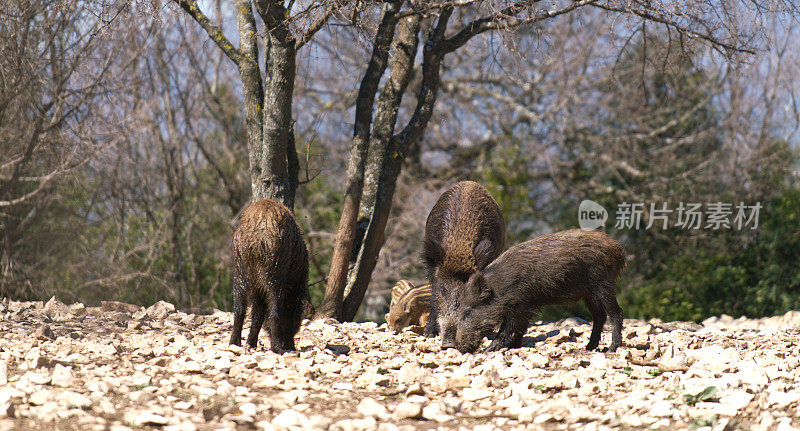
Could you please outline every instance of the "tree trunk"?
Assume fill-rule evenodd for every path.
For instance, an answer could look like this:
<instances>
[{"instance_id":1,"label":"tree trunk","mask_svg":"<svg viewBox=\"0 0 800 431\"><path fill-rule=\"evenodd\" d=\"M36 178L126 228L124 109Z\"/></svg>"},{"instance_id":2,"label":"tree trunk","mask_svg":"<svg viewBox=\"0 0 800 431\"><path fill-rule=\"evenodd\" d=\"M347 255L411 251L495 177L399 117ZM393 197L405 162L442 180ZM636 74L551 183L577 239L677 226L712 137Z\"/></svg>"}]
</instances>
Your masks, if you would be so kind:
<instances>
[{"instance_id":1,"label":"tree trunk","mask_svg":"<svg viewBox=\"0 0 800 431\"><path fill-rule=\"evenodd\" d=\"M402 156L392 141L398 113L402 98L413 71L414 62L419 40L418 35L420 26L418 17L413 16L403 20L398 26L398 33L391 65L391 74L383 88L378 101L378 109L373 128L373 133L370 145L370 154L365 181L364 201L361 208L361 215L371 218L354 270L354 277L349 277L343 308L342 318L346 321L353 320L363 299L382 246L384 242L384 234L392 204L396 182L402 163Z\"/></svg>"},{"instance_id":2,"label":"tree trunk","mask_svg":"<svg viewBox=\"0 0 800 431\"><path fill-rule=\"evenodd\" d=\"M411 144L420 139L431 117L436 101L440 85L440 77L441 61L446 52L443 46L444 35L447 24L452 13L452 8L445 8L440 15L436 25L431 31L423 50L422 81L415 110L409 122L399 134L391 137L384 156L376 190L376 198L371 221L362 245L362 252L357 263L354 280L344 306L343 320L353 320L364 297L384 239L384 232L390 211L397 178L400 172L405 154ZM376 119L376 135L378 132L378 123Z\"/></svg>"},{"instance_id":3,"label":"tree trunk","mask_svg":"<svg viewBox=\"0 0 800 431\"><path fill-rule=\"evenodd\" d=\"M325 295L314 317L323 318L331 317L341 320L342 304L355 232L355 228L363 190L365 165L367 154L375 95L387 65L389 51L398 21L396 14L402 5L402 1L396 1L385 5L377 32L371 58L360 86L356 104L353 141L349 160L344 201L332 257L330 270L327 280Z\"/></svg>"},{"instance_id":4,"label":"tree trunk","mask_svg":"<svg viewBox=\"0 0 800 431\"><path fill-rule=\"evenodd\" d=\"M289 209L293 209L294 195L298 180L297 176L291 179L289 166L288 155L293 153L296 162L296 155L294 147L294 122L292 117L293 95L296 66L295 62L296 56L294 40L287 34L276 31L267 40L265 94L263 106L263 123L264 133L261 153L256 167L251 166L251 172L254 182L253 191L255 200L270 198L284 203Z\"/></svg>"},{"instance_id":5,"label":"tree trunk","mask_svg":"<svg viewBox=\"0 0 800 431\"><path fill-rule=\"evenodd\" d=\"M292 115L294 85L296 74L296 52L295 41L283 17L285 11L279 3L257 2L258 11L267 28L265 63L266 74L263 84L258 65L259 52L256 40L256 25L250 0L236 0L241 57L238 63L243 89L248 146L251 186L254 201L268 198L281 202L292 210L298 181L298 165L294 139L294 123Z\"/></svg>"}]
</instances>

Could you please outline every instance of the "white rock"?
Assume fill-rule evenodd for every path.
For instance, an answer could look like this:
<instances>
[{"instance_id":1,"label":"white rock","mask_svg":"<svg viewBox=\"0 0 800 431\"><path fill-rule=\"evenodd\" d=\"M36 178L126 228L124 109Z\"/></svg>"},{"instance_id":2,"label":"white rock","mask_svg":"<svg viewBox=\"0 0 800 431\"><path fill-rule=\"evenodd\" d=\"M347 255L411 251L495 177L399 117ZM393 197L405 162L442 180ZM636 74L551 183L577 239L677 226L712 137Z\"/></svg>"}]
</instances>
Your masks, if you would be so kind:
<instances>
[{"instance_id":1,"label":"white rock","mask_svg":"<svg viewBox=\"0 0 800 431\"><path fill-rule=\"evenodd\" d=\"M231 365L231 361L228 357L224 357L219 359L214 362L214 368L220 370L230 369Z\"/></svg>"},{"instance_id":2,"label":"white rock","mask_svg":"<svg viewBox=\"0 0 800 431\"><path fill-rule=\"evenodd\" d=\"M412 363L406 363L397 371L397 377L398 383L408 384L419 383L423 378L425 372L419 365Z\"/></svg>"},{"instance_id":3,"label":"white rock","mask_svg":"<svg viewBox=\"0 0 800 431\"><path fill-rule=\"evenodd\" d=\"M648 413L652 416L658 418L667 417L671 417L673 414L673 407L670 401L663 400L661 401L657 401L651 405Z\"/></svg>"},{"instance_id":4,"label":"white rock","mask_svg":"<svg viewBox=\"0 0 800 431\"><path fill-rule=\"evenodd\" d=\"M663 371L682 371L687 369L691 365L691 361L686 354L675 347L674 344L670 344L663 352L658 364L658 367Z\"/></svg>"},{"instance_id":5,"label":"white rock","mask_svg":"<svg viewBox=\"0 0 800 431\"><path fill-rule=\"evenodd\" d=\"M163 301L159 301L154 304L146 309L146 313L149 318L156 320L163 320L166 316L175 311L175 307L173 304Z\"/></svg>"},{"instance_id":6,"label":"white rock","mask_svg":"<svg viewBox=\"0 0 800 431\"><path fill-rule=\"evenodd\" d=\"M72 312L69 306L64 304L59 301L53 296L45 305L43 310L46 315L52 319L56 321L63 321L68 319L72 317Z\"/></svg>"},{"instance_id":7,"label":"white rock","mask_svg":"<svg viewBox=\"0 0 800 431\"><path fill-rule=\"evenodd\" d=\"M272 425L279 429L292 429L297 427L305 429L310 426L309 418L304 414L292 409L284 410L272 420Z\"/></svg>"},{"instance_id":8,"label":"white rock","mask_svg":"<svg viewBox=\"0 0 800 431\"><path fill-rule=\"evenodd\" d=\"M64 366L59 363L54 366L51 376L51 383L53 386L64 387L69 387L72 385L73 379L71 368Z\"/></svg>"},{"instance_id":9,"label":"white rock","mask_svg":"<svg viewBox=\"0 0 800 431\"><path fill-rule=\"evenodd\" d=\"M396 406L393 414L394 418L398 420L410 418L416 418L420 416L422 412L422 408L419 404L410 402L402 402Z\"/></svg>"},{"instance_id":10,"label":"white rock","mask_svg":"<svg viewBox=\"0 0 800 431\"><path fill-rule=\"evenodd\" d=\"M91 400L87 397L81 394L75 392L69 391L65 391L56 397L56 400L69 408L80 408L82 409L88 407L92 404Z\"/></svg>"},{"instance_id":11,"label":"white rock","mask_svg":"<svg viewBox=\"0 0 800 431\"><path fill-rule=\"evenodd\" d=\"M519 409L517 413L517 417L518 421L524 423L533 421L538 415L540 408L537 406L526 406Z\"/></svg>"},{"instance_id":12,"label":"white rock","mask_svg":"<svg viewBox=\"0 0 800 431\"><path fill-rule=\"evenodd\" d=\"M733 391L724 396L719 399L719 403L723 405L727 406L736 411L738 411L742 409L750 403L754 397L754 394L751 394L744 391Z\"/></svg>"},{"instance_id":13,"label":"white rock","mask_svg":"<svg viewBox=\"0 0 800 431\"><path fill-rule=\"evenodd\" d=\"M438 402L434 402L425 406L422 411L422 417L429 420L432 420L439 423L445 423L450 421L454 418L446 413L446 407L442 404Z\"/></svg>"},{"instance_id":14,"label":"white rock","mask_svg":"<svg viewBox=\"0 0 800 431\"><path fill-rule=\"evenodd\" d=\"M799 428L793 426L792 423L792 419L790 418L781 418L777 420L778 424L776 428L775 427L775 431L797 431L798 429Z\"/></svg>"},{"instance_id":15,"label":"white rock","mask_svg":"<svg viewBox=\"0 0 800 431\"><path fill-rule=\"evenodd\" d=\"M492 395L492 391L484 389L464 388L463 392L462 397L465 401L473 401L480 400L486 398L490 398Z\"/></svg>"},{"instance_id":16,"label":"white rock","mask_svg":"<svg viewBox=\"0 0 800 431\"><path fill-rule=\"evenodd\" d=\"M532 366L538 368L546 368L549 363L549 358L543 355L537 353L533 353L526 358L526 361Z\"/></svg>"},{"instance_id":17,"label":"white rock","mask_svg":"<svg viewBox=\"0 0 800 431\"><path fill-rule=\"evenodd\" d=\"M43 405L48 402L54 399L55 395L49 390L40 390L31 394L28 399L28 403L32 405Z\"/></svg>"},{"instance_id":18,"label":"white rock","mask_svg":"<svg viewBox=\"0 0 800 431\"><path fill-rule=\"evenodd\" d=\"M383 419L389 417L386 407L375 400L371 398L363 398L357 407L358 412L364 416L368 416L375 417Z\"/></svg>"},{"instance_id":19,"label":"white rock","mask_svg":"<svg viewBox=\"0 0 800 431\"><path fill-rule=\"evenodd\" d=\"M782 408L790 404L800 401L800 391L796 390L784 392L778 391L770 392L767 398L767 404L770 406L774 406L780 408Z\"/></svg>"},{"instance_id":20,"label":"white rock","mask_svg":"<svg viewBox=\"0 0 800 431\"><path fill-rule=\"evenodd\" d=\"M0 359L0 386L7 384L8 380L8 370L7 372L8 366L7 361L5 360Z\"/></svg>"},{"instance_id":21,"label":"white rock","mask_svg":"<svg viewBox=\"0 0 800 431\"><path fill-rule=\"evenodd\" d=\"M243 414L248 416L255 417L257 410L257 406L253 403L247 402L249 403L243 403L239 405L239 409L242 413Z\"/></svg>"},{"instance_id":22,"label":"white rock","mask_svg":"<svg viewBox=\"0 0 800 431\"><path fill-rule=\"evenodd\" d=\"M117 410L113 403L108 400L104 398L98 401L96 406L92 408L97 412L104 414L109 416L117 414Z\"/></svg>"},{"instance_id":23,"label":"white rock","mask_svg":"<svg viewBox=\"0 0 800 431\"><path fill-rule=\"evenodd\" d=\"M643 422L640 416L636 414L631 413L627 414L624 414L620 419L621 424L631 427L638 428L643 426Z\"/></svg>"},{"instance_id":24,"label":"white rock","mask_svg":"<svg viewBox=\"0 0 800 431\"><path fill-rule=\"evenodd\" d=\"M129 419L129 423L135 426L140 427L148 425L153 426L162 426L168 424L168 419L164 416L153 413L149 411L144 411L138 412L134 411L129 413L124 416Z\"/></svg>"},{"instance_id":25,"label":"white rock","mask_svg":"<svg viewBox=\"0 0 800 431\"><path fill-rule=\"evenodd\" d=\"M611 363L606 356L602 353L594 353L590 359L590 367L601 370L603 370L611 368Z\"/></svg>"},{"instance_id":26,"label":"white rock","mask_svg":"<svg viewBox=\"0 0 800 431\"><path fill-rule=\"evenodd\" d=\"M332 385L333 390L348 391L352 391L354 387L352 383L346 382L337 382Z\"/></svg>"},{"instance_id":27,"label":"white rock","mask_svg":"<svg viewBox=\"0 0 800 431\"><path fill-rule=\"evenodd\" d=\"M759 390L768 384L769 380L763 368L751 361L743 361L738 364L739 371L735 374L744 385L748 385L752 386L754 390Z\"/></svg>"}]
</instances>

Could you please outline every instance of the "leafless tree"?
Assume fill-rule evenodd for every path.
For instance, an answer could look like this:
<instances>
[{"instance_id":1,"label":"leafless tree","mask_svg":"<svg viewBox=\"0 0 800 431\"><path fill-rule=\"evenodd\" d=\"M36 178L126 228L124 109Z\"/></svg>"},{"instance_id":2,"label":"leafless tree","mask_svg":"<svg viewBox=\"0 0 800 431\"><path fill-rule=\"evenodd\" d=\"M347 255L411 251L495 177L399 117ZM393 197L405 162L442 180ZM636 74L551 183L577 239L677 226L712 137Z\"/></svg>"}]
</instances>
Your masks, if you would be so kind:
<instances>
[{"instance_id":1,"label":"leafless tree","mask_svg":"<svg viewBox=\"0 0 800 431\"><path fill-rule=\"evenodd\" d=\"M209 69L199 58L213 57L200 34L192 28L186 28L171 15L157 22L128 74L136 84L126 95L124 107L127 118L115 148L90 164L94 171L91 187L97 202L90 210L96 218L105 220L108 229L115 229L114 234L102 237L93 246L102 248L104 265L85 268L91 275L81 288L99 290L104 298L116 289L127 292L125 299L135 302L151 302L158 299L166 299L186 308L215 306L224 307L227 303L219 292L228 282L226 276L232 220L247 200L250 179L241 170L247 157L245 128L239 114L239 99L228 82L235 71L222 65Z\"/></svg>"},{"instance_id":2,"label":"leafless tree","mask_svg":"<svg viewBox=\"0 0 800 431\"><path fill-rule=\"evenodd\" d=\"M3 280L0 284L0 294L4 294L24 265L20 259L20 244L26 234L47 215L47 208L58 202L57 185L81 168L97 154L114 143L114 124L118 123L118 113L104 109L101 100L113 98L113 91L125 84L112 78L128 66L130 58L110 55L112 45L119 41L107 36L107 30L128 7L125 3L94 4L87 2L71 2L67 4L48 0L29 0L18 2L4 2L0 16L0 158L0 260Z\"/></svg>"}]
</instances>

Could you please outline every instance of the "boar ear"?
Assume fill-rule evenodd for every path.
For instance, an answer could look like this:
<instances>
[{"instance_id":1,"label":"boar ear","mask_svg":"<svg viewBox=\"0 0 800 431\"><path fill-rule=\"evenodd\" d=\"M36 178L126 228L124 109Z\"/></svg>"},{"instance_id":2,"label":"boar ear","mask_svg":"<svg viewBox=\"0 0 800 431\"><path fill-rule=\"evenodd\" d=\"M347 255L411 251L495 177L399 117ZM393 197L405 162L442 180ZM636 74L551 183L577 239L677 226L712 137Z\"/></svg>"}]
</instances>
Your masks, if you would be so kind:
<instances>
[{"instance_id":1,"label":"boar ear","mask_svg":"<svg viewBox=\"0 0 800 431\"><path fill-rule=\"evenodd\" d=\"M485 282L481 284L481 289L479 297L481 302L485 302L493 299L494 295L494 292Z\"/></svg>"},{"instance_id":2,"label":"boar ear","mask_svg":"<svg viewBox=\"0 0 800 431\"><path fill-rule=\"evenodd\" d=\"M478 271L481 271L486 268L491 261L493 248L492 243L487 239L483 239L477 244L473 250L475 261L475 265Z\"/></svg>"},{"instance_id":3,"label":"boar ear","mask_svg":"<svg viewBox=\"0 0 800 431\"><path fill-rule=\"evenodd\" d=\"M442 263L445 253L444 249L440 243L434 238L426 236L423 242L423 259L425 264L430 267L435 267Z\"/></svg>"},{"instance_id":4,"label":"boar ear","mask_svg":"<svg viewBox=\"0 0 800 431\"><path fill-rule=\"evenodd\" d=\"M494 294L493 290L489 287L482 272L476 272L469 277L468 285L473 289L472 293L477 296L479 302L484 302L491 299Z\"/></svg>"}]
</instances>

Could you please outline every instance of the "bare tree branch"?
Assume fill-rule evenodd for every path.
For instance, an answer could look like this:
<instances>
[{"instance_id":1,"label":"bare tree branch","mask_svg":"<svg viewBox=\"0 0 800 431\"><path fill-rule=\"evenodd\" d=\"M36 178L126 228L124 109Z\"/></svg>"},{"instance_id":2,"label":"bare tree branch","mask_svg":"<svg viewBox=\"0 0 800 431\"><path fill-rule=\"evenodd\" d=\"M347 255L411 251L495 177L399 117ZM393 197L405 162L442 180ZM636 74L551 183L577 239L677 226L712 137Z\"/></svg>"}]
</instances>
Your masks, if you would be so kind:
<instances>
[{"instance_id":1,"label":"bare tree branch","mask_svg":"<svg viewBox=\"0 0 800 431\"><path fill-rule=\"evenodd\" d=\"M635 7L620 7L605 3L597 3L593 2L593 6L607 11L635 15L647 20L660 23L666 25L691 38L703 40L710 43L715 49L723 48L730 51L735 52L751 54L755 54L755 50L742 46L738 46L715 37L710 32L704 33L693 30L665 16L661 16L654 11Z\"/></svg>"},{"instance_id":2,"label":"bare tree branch","mask_svg":"<svg viewBox=\"0 0 800 431\"><path fill-rule=\"evenodd\" d=\"M312 39L315 34L328 22L330 18L336 11L340 9L341 5L339 1L333 1L326 6L324 13L314 21L297 40L295 45L295 49L298 50Z\"/></svg>"},{"instance_id":3,"label":"bare tree branch","mask_svg":"<svg viewBox=\"0 0 800 431\"><path fill-rule=\"evenodd\" d=\"M223 34L220 28L211 21L199 8L196 0L173 0L203 28L209 36L226 55L230 60L239 65L241 58L241 52L233 46Z\"/></svg>"}]
</instances>

